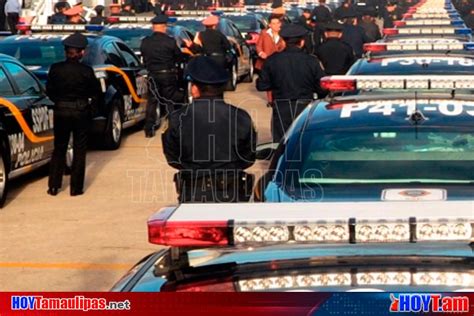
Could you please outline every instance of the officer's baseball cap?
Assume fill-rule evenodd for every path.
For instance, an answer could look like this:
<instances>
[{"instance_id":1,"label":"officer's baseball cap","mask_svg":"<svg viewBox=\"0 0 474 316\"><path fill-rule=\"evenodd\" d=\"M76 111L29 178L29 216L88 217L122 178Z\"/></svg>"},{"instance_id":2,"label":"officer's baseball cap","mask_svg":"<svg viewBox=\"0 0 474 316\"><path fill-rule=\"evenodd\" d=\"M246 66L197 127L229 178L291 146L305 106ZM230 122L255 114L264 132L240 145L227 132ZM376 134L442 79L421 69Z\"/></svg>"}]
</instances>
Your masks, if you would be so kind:
<instances>
[{"instance_id":1,"label":"officer's baseball cap","mask_svg":"<svg viewBox=\"0 0 474 316\"><path fill-rule=\"evenodd\" d=\"M220 65L210 57L206 56L199 56L192 59L188 64L185 70L185 77L190 81L195 83L199 83L209 85L222 85L228 82L229 78L228 72Z\"/></svg>"},{"instance_id":2,"label":"officer's baseball cap","mask_svg":"<svg viewBox=\"0 0 474 316\"><path fill-rule=\"evenodd\" d=\"M163 14L159 14L155 16L151 21L152 24L166 24L168 21L168 16Z\"/></svg>"},{"instance_id":3,"label":"officer's baseball cap","mask_svg":"<svg viewBox=\"0 0 474 316\"><path fill-rule=\"evenodd\" d=\"M295 38L302 38L308 33L307 29L300 25L296 24L287 24L282 27L282 28L280 32L280 36L286 39Z\"/></svg>"},{"instance_id":4,"label":"officer's baseball cap","mask_svg":"<svg viewBox=\"0 0 474 316\"><path fill-rule=\"evenodd\" d=\"M82 34L78 32L76 32L65 39L63 40L63 44L66 48L67 47L82 49L86 48L88 44L88 41L86 37Z\"/></svg>"}]
</instances>

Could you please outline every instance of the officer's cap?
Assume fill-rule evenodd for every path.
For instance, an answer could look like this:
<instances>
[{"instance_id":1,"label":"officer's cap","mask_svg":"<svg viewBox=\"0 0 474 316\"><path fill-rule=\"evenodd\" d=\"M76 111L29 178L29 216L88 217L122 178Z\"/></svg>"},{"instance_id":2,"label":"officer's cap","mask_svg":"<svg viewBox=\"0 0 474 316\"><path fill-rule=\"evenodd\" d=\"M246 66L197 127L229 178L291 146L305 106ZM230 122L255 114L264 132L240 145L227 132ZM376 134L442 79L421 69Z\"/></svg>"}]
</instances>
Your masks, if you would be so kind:
<instances>
[{"instance_id":1,"label":"officer's cap","mask_svg":"<svg viewBox=\"0 0 474 316\"><path fill-rule=\"evenodd\" d=\"M69 47L74 48L83 49L87 47L88 43L87 39L83 34L76 32L65 39L63 40L63 44L65 47Z\"/></svg>"},{"instance_id":2,"label":"officer's cap","mask_svg":"<svg viewBox=\"0 0 474 316\"><path fill-rule=\"evenodd\" d=\"M308 8L303 8L302 11L304 13L311 13L311 10Z\"/></svg>"},{"instance_id":3,"label":"officer's cap","mask_svg":"<svg viewBox=\"0 0 474 316\"><path fill-rule=\"evenodd\" d=\"M219 64L210 57L206 56L199 56L192 59L188 64L185 71L185 76L192 82L204 84L209 85L222 85L228 82L229 78L228 72Z\"/></svg>"},{"instance_id":4,"label":"officer's cap","mask_svg":"<svg viewBox=\"0 0 474 316\"><path fill-rule=\"evenodd\" d=\"M54 6L55 9L57 10L65 8L70 8L70 7L69 3L62 1L61 2L57 2Z\"/></svg>"},{"instance_id":5,"label":"officer's cap","mask_svg":"<svg viewBox=\"0 0 474 316\"><path fill-rule=\"evenodd\" d=\"M338 31L342 32L344 27L343 26L343 25L335 21L331 21L333 22L329 22L324 25L324 30L327 31Z\"/></svg>"},{"instance_id":6,"label":"officer's cap","mask_svg":"<svg viewBox=\"0 0 474 316\"><path fill-rule=\"evenodd\" d=\"M378 16L377 15L377 10L373 7L369 7L367 8L362 11L362 15L374 17Z\"/></svg>"},{"instance_id":7,"label":"officer's cap","mask_svg":"<svg viewBox=\"0 0 474 316\"><path fill-rule=\"evenodd\" d=\"M213 26L218 24L219 22L219 17L215 15L210 15L202 21L202 24L205 26Z\"/></svg>"},{"instance_id":8,"label":"officer's cap","mask_svg":"<svg viewBox=\"0 0 474 316\"><path fill-rule=\"evenodd\" d=\"M278 8L283 6L283 4L282 0L274 0L272 3L271 8L273 9Z\"/></svg>"},{"instance_id":9,"label":"officer's cap","mask_svg":"<svg viewBox=\"0 0 474 316\"><path fill-rule=\"evenodd\" d=\"M301 38L305 36L308 32L307 29L300 25L296 24L287 24L282 27L280 34L280 36L287 39L294 38Z\"/></svg>"},{"instance_id":10,"label":"officer's cap","mask_svg":"<svg viewBox=\"0 0 474 316\"><path fill-rule=\"evenodd\" d=\"M151 21L152 24L166 24L168 21L168 16L163 14L158 14L160 15L156 15Z\"/></svg>"}]
</instances>

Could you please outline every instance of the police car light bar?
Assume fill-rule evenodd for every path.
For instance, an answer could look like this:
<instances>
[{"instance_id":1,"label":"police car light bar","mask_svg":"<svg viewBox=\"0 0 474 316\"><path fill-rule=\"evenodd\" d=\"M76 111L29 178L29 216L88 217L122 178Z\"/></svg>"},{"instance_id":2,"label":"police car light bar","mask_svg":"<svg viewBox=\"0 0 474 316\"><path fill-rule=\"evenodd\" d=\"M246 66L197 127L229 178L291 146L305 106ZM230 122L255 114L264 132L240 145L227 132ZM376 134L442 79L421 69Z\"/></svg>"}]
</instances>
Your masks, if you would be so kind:
<instances>
[{"instance_id":1,"label":"police car light bar","mask_svg":"<svg viewBox=\"0 0 474 316\"><path fill-rule=\"evenodd\" d=\"M458 13L406 13L402 15L404 19L459 19L460 17Z\"/></svg>"},{"instance_id":2,"label":"police car light bar","mask_svg":"<svg viewBox=\"0 0 474 316\"><path fill-rule=\"evenodd\" d=\"M107 18L107 22L110 23L131 23L150 22L153 17L151 16L112 16Z\"/></svg>"},{"instance_id":3,"label":"police car light bar","mask_svg":"<svg viewBox=\"0 0 474 316\"><path fill-rule=\"evenodd\" d=\"M28 31L35 32L89 32L100 32L104 27L100 25L78 25L64 24L42 25L35 25L21 24L16 26L18 31L24 32Z\"/></svg>"},{"instance_id":4,"label":"police car light bar","mask_svg":"<svg viewBox=\"0 0 474 316\"><path fill-rule=\"evenodd\" d=\"M424 35L428 34L441 35L447 34L466 35L472 34L472 30L468 28L385 28L383 30L383 34L388 36L393 35L408 35L419 34Z\"/></svg>"},{"instance_id":5,"label":"police car light bar","mask_svg":"<svg viewBox=\"0 0 474 316\"><path fill-rule=\"evenodd\" d=\"M270 244L303 243L365 243L451 241L469 243L473 241L474 214L472 212L473 202L444 202L399 202L313 203L269 204L183 204L176 208L164 208L152 216L148 221L149 242L156 244L179 247L198 247L243 245L262 246Z\"/></svg>"},{"instance_id":6,"label":"police car light bar","mask_svg":"<svg viewBox=\"0 0 474 316\"><path fill-rule=\"evenodd\" d=\"M394 26L396 27L417 26L450 26L448 25L455 26L464 26L464 21L460 19L459 20L439 19L423 19L419 20L410 20L394 21Z\"/></svg>"},{"instance_id":7,"label":"police car light bar","mask_svg":"<svg viewBox=\"0 0 474 316\"><path fill-rule=\"evenodd\" d=\"M467 43L418 43L408 44L386 43L372 43L364 44L364 51L367 52L378 53L376 52L399 51L451 51L455 50L460 51L474 51L474 42Z\"/></svg>"},{"instance_id":8,"label":"police car light bar","mask_svg":"<svg viewBox=\"0 0 474 316\"><path fill-rule=\"evenodd\" d=\"M461 76L455 75L438 76L420 75L407 76L401 75L362 75L360 76L331 76L322 78L320 82L322 88L332 92L340 92L360 90L381 90L385 89L408 90L438 90L474 89L474 76L468 75Z\"/></svg>"}]
</instances>

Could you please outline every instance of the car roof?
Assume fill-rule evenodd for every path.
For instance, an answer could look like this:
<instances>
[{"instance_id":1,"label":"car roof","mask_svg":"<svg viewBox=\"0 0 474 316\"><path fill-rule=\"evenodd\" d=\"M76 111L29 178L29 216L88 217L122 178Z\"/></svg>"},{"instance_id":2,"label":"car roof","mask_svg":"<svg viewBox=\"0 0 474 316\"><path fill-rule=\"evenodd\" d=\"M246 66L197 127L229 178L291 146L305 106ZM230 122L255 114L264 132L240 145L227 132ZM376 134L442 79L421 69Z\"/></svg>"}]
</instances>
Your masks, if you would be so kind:
<instances>
[{"instance_id":1,"label":"car roof","mask_svg":"<svg viewBox=\"0 0 474 316\"><path fill-rule=\"evenodd\" d=\"M334 128L348 128L393 127L397 128L413 126L408 117L409 105L414 106L425 115L428 119L423 122L423 127L449 127L458 126L471 127L474 113L474 97L469 95L461 96L454 99L449 94L419 93L401 93L399 94L374 94L338 97L320 102L316 101L311 105L311 109L308 113L306 130ZM451 115L450 110L458 107L463 110L459 115Z\"/></svg>"},{"instance_id":2,"label":"car roof","mask_svg":"<svg viewBox=\"0 0 474 316\"><path fill-rule=\"evenodd\" d=\"M14 62L19 64L20 62L15 58L9 55L4 54L0 54L0 62L6 62L4 61Z\"/></svg>"},{"instance_id":3,"label":"car roof","mask_svg":"<svg viewBox=\"0 0 474 316\"><path fill-rule=\"evenodd\" d=\"M26 35L13 35L5 38L0 42L5 42L5 43L22 41L35 42L54 41L52 42L58 41L62 41L66 37L73 33L53 32L39 32L35 33ZM82 33L90 40L97 40L106 37L101 35L93 33Z\"/></svg>"}]
</instances>

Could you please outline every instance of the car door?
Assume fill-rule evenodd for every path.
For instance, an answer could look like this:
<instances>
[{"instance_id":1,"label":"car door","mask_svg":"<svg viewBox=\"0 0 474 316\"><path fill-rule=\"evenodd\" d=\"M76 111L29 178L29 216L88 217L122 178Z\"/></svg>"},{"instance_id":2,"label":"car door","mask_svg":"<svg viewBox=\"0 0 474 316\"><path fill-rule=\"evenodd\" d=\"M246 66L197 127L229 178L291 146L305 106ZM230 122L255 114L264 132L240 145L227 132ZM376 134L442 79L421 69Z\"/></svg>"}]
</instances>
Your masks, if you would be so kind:
<instances>
[{"instance_id":1,"label":"car door","mask_svg":"<svg viewBox=\"0 0 474 316\"><path fill-rule=\"evenodd\" d=\"M9 134L9 139L11 155L12 170L27 166L51 157L53 149L53 117L54 105L46 95L37 78L33 75L21 65L12 61L5 61L2 66L5 72L10 79L14 91L12 96L7 98L22 115L15 116L14 109L8 108L8 104L4 113ZM23 125L22 120L23 119L26 125Z\"/></svg>"},{"instance_id":2,"label":"car door","mask_svg":"<svg viewBox=\"0 0 474 316\"><path fill-rule=\"evenodd\" d=\"M143 116L145 111L147 90L147 73L140 61L130 48L125 44L121 42L115 42L115 45L125 63L124 67L121 68L127 75L132 86L126 86L129 91L129 99L125 105L125 121L136 119Z\"/></svg>"},{"instance_id":3,"label":"car door","mask_svg":"<svg viewBox=\"0 0 474 316\"><path fill-rule=\"evenodd\" d=\"M250 63L251 55L249 46L246 43L245 39L235 25L235 24L229 21L228 26L235 39L235 41L238 46L239 69L239 76L242 76L248 73L250 69Z\"/></svg>"}]
</instances>

